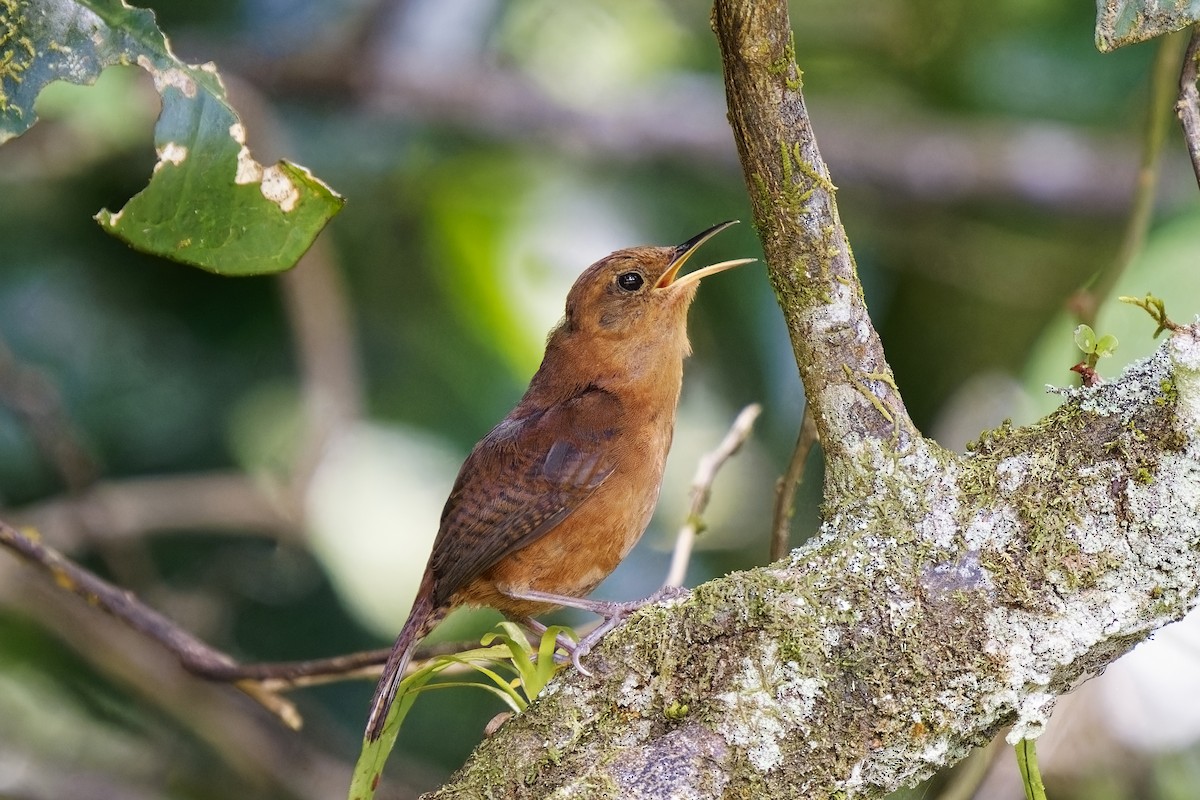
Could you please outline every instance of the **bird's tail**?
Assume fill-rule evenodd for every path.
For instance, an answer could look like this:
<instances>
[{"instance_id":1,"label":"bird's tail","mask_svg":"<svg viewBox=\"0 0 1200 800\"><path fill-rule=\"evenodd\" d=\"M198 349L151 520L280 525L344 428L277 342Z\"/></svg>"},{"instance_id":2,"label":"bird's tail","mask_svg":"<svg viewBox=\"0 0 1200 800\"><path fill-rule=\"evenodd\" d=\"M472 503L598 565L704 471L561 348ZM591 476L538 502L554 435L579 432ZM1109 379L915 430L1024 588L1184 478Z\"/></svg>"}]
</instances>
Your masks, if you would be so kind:
<instances>
[{"instance_id":1,"label":"bird's tail","mask_svg":"<svg viewBox=\"0 0 1200 800\"><path fill-rule=\"evenodd\" d=\"M366 741L373 742L381 737L391 707L415 646L445 615L445 611L434 607L430 591L426 591L427 575L411 611L394 644L374 693L365 732Z\"/></svg>"}]
</instances>

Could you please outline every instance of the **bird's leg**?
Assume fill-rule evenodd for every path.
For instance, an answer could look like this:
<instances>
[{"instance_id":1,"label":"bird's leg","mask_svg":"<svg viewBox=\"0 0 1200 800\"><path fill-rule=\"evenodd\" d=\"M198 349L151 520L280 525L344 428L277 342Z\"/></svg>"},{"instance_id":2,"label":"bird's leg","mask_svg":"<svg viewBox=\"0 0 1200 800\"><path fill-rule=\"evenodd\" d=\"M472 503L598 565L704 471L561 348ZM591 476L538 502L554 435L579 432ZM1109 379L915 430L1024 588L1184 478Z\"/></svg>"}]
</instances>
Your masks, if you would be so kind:
<instances>
[{"instance_id":1,"label":"bird's leg","mask_svg":"<svg viewBox=\"0 0 1200 800\"><path fill-rule=\"evenodd\" d=\"M592 673L582 666L581 659L610 631L619 625L632 613L647 605L685 595L688 590L678 587L664 587L648 597L640 600L620 602L587 599L554 594L531 589L501 589L504 594L515 599L545 603L572 608L600 615L604 620L577 643L563 643L560 639L559 644L570 653L572 663L579 672L590 677Z\"/></svg>"}]
</instances>

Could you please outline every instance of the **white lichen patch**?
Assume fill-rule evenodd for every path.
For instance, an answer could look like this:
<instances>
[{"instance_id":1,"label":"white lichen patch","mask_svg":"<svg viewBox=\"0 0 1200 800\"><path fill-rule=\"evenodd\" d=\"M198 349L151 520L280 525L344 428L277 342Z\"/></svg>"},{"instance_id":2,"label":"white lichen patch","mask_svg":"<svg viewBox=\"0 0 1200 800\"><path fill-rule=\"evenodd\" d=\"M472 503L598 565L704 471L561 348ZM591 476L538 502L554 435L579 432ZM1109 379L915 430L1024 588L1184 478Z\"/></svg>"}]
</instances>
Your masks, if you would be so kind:
<instances>
[{"instance_id":1,"label":"white lichen patch","mask_svg":"<svg viewBox=\"0 0 1200 800\"><path fill-rule=\"evenodd\" d=\"M1120 380L1090 388L1085 387L1059 390L1068 399L1077 399L1080 409L1104 416L1116 416L1126 422L1132 419L1132 415L1145 407L1161 394L1161 384L1170 372L1166 346L1149 357L1129 365Z\"/></svg>"},{"instance_id":2,"label":"white lichen patch","mask_svg":"<svg viewBox=\"0 0 1200 800\"><path fill-rule=\"evenodd\" d=\"M1017 535L1022 529L1016 510L1010 506L1000 506L981 509L973 515L964 532L964 540L967 547L973 550L993 549L1000 550L1006 548L1013 536Z\"/></svg>"},{"instance_id":3,"label":"white lichen patch","mask_svg":"<svg viewBox=\"0 0 1200 800\"><path fill-rule=\"evenodd\" d=\"M998 487L1002 493L1008 494L1016 491L1025 479L1032 461L1031 457L1027 455L1020 455L1004 459L996 467L999 480Z\"/></svg>"},{"instance_id":4,"label":"white lichen patch","mask_svg":"<svg viewBox=\"0 0 1200 800\"><path fill-rule=\"evenodd\" d=\"M937 765L941 765L945 760L950 748L949 742L944 736L938 738L931 742L923 749L917 753L918 758L924 761Z\"/></svg>"},{"instance_id":5,"label":"white lichen patch","mask_svg":"<svg viewBox=\"0 0 1200 800\"><path fill-rule=\"evenodd\" d=\"M156 149L158 160L154 167L155 173L166 164L171 164L177 166L181 164L186 160L189 151L187 147L174 142L169 142L161 147Z\"/></svg>"},{"instance_id":6,"label":"white lichen patch","mask_svg":"<svg viewBox=\"0 0 1200 800\"><path fill-rule=\"evenodd\" d=\"M260 189L265 198L279 206L285 214L294 210L300 199L300 192L288 176L276 165L264 169Z\"/></svg>"},{"instance_id":7,"label":"white lichen patch","mask_svg":"<svg viewBox=\"0 0 1200 800\"><path fill-rule=\"evenodd\" d=\"M716 695L715 700L726 708L716 727L716 732L730 744L743 750L751 764L761 772L768 772L779 764L783 757L782 744L803 726L812 713L823 684L816 678L805 675L795 661L781 662L777 660L778 644L769 641L762 649L759 661L743 656L741 674L735 677L732 690Z\"/></svg>"},{"instance_id":8,"label":"white lichen patch","mask_svg":"<svg viewBox=\"0 0 1200 800\"><path fill-rule=\"evenodd\" d=\"M642 682L641 675L636 672L630 672L622 682L621 688L617 696L617 704L624 707L633 707L644 708L648 707L653 699L654 694L649 687Z\"/></svg>"},{"instance_id":9,"label":"white lichen patch","mask_svg":"<svg viewBox=\"0 0 1200 800\"><path fill-rule=\"evenodd\" d=\"M937 457L929 444L923 441L919 441L899 458L899 465L910 479L918 483L924 483L941 478L945 473L945 462Z\"/></svg>"},{"instance_id":10,"label":"white lichen patch","mask_svg":"<svg viewBox=\"0 0 1200 800\"><path fill-rule=\"evenodd\" d=\"M1018 706L1018 718L1005 738L1010 745L1015 745L1024 739L1036 739L1043 733L1054 706L1057 695L1049 692L1037 691L1028 693L1022 697Z\"/></svg>"},{"instance_id":11,"label":"white lichen patch","mask_svg":"<svg viewBox=\"0 0 1200 800\"><path fill-rule=\"evenodd\" d=\"M914 527L921 536L939 548L948 550L954 548L959 531L960 500L958 482L958 470L954 464L942 467L940 472L932 475L923 483L925 493L922 505L926 512L917 519Z\"/></svg>"},{"instance_id":12,"label":"white lichen patch","mask_svg":"<svg viewBox=\"0 0 1200 800\"><path fill-rule=\"evenodd\" d=\"M1149 574L1141 578L1149 588L1169 584L1190 595L1195 595L1200 578L1191 562L1183 555L1200 545L1200 444L1193 439L1185 451L1160 457L1153 480L1147 484L1131 482L1126 491L1126 512L1146 521L1138 541L1139 559Z\"/></svg>"},{"instance_id":13,"label":"white lichen patch","mask_svg":"<svg viewBox=\"0 0 1200 800\"><path fill-rule=\"evenodd\" d=\"M1200 321L1186 328L1174 332L1166 348L1175 367L1174 379L1177 395L1177 416L1181 427L1194 431L1200 431Z\"/></svg>"},{"instance_id":14,"label":"white lichen patch","mask_svg":"<svg viewBox=\"0 0 1200 800\"><path fill-rule=\"evenodd\" d=\"M168 88L175 88L186 97L195 98L197 91L196 82L184 71L176 67L168 67L164 69L158 69L147 55L138 55L137 64L151 75L156 90L160 95Z\"/></svg>"},{"instance_id":15,"label":"white lichen patch","mask_svg":"<svg viewBox=\"0 0 1200 800\"><path fill-rule=\"evenodd\" d=\"M851 325L855 323L855 341L862 341L863 332L857 324L859 316L850 294L846 290L845 286L835 283L832 288L831 302L813 305L805 320L811 327L815 335L835 335L843 338Z\"/></svg>"},{"instance_id":16,"label":"white lichen patch","mask_svg":"<svg viewBox=\"0 0 1200 800\"><path fill-rule=\"evenodd\" d=\"M950 561L938 563L924 569L921 575L921 584L927 596L932 600L944 601L952 598L960 592L989 591L994 587L989 574L982 567L979 550L969 550Z\"/></svg>"}]
</instances>

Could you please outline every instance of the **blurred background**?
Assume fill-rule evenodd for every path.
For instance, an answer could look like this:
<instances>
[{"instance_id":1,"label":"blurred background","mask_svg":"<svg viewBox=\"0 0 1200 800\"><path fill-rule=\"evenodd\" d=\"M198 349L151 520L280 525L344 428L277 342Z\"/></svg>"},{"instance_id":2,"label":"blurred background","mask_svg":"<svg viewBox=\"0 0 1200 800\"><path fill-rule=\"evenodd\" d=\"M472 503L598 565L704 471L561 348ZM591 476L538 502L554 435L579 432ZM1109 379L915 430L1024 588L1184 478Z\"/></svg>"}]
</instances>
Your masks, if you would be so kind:
<instances>
[{"instance_id":1,"label":"blurred background","mask_svg":"<svg viewBox=\"0 0 1200 800\"><path fill-rule=\"evenodd\" d=\"M220 66L258 159L302 162L349 200L297 270L277 278L226 279L136 254L100 232L91 215L121 206L149 177L157 94L138 69L109 69L95 87L54 86L41 97L41 124L0 151L0 518L37 527L45 540L145 599L206 641L244 661L310 658L387 645L405 617L459 462L520 397L573 278L608 251L636 244L674 244L725 218L747 221L706 245L700 260L760 256L725 114L719 57L704 4L679 0L223 0L204 4L167 0L152 5L181 58ZM1140 156L1155 43L1099 55L1090 4L1010 0L981 5L938 0L815 0L790 4L807 99L877 326L917 425L954 450L1005 418L1028 423L1056 404L1043 385L1075 383L1068 296L1118 255ZM307 725L296 735L230 689L190 679L169 658L0 555L0 798L332 798L344 795L373 683L367 680L304 690L293 695ZM674 448L654 525L599 596L641 598L661 584L698 456L715 446L741 406L765 406L750 445L720 474L688 583L766 562L774 488L796 441L804 402L785 329L761 265L706 280L690 318L692 342ZM1043 748L1054 798L1193 798L1200 778L1197 724L1172 714L1194 700L1200 637L1163 632L1149 665L1092 683L1055 716L1064 746ZM1170 125L1151 232L1116 294L1157 294L1177 321L1200 312L1200 201L1176 125ZM466 758L500 701L464 688L421 699L406 724L381 797L407 797L436 785ZM1121 339L1101 375L1153 350L1150 322L1138 309L1107 303L1095 327ZM793 545L816 529L821 475L815 453L793 517ZM497 619L487 611L456 615L436 633L441 639L475 638ZM1008 755L979 796L1021 797Z\"/></svg>"}]
</instances>

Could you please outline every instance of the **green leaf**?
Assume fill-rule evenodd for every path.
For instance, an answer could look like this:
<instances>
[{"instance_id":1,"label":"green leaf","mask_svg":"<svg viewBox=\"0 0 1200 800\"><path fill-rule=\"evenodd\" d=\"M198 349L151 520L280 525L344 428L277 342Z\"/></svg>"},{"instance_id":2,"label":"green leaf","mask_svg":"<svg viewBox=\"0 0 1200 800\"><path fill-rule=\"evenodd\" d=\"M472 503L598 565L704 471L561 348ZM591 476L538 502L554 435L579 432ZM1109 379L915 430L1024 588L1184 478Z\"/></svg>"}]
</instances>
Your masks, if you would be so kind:
<instances>
[{"instance_id":1,"label":"green leaf","mask_svg":"<svg viewBox=\"0 0 1200 800\"><path fill-rule=\"evenodd\" d=\"M1200 21L1200 0L1097 0L1096 46L1101 52L1108 52L1125 45L1148 40L1179 30Z\"/></svg>"},{"instance_id":2,"label":"green leaf","mask_svg":"<svg viewBox=\"0 0 1200 800\"><path fill-rule=\"evenodd\" d=\"M1081 324L1074 329L1074 340L1077 346L1083 353L1088 354L1095 352L1096 342L1096 336L1092 328L1085 324Z\"/></svg>"},{"instance_id":3,"label":"green leaf","mask_svg":"<svg viewBox=\"0 0 1200 800\"><path fill-rule=\"evenodd\" d=\"M1044 784L1040 772L1037 759L1035 741L1031 739L1022 739L1015 746L1018 768L1022 779L1026 800L1047 800Z\"/></svg>"},{"instance_id":4,"label":"green leaf","mask_svg":"<svg viewBox=\"0 0 1200 800\"><path fill-rule=\"evenodd\" d=\"M1095 347L1095 354L1100 357L1107 357L1112 355L1118 346L1118 340L1113 334L1106 334L1097 341Z\"/></svg>"},{"instance_id":5,"label":"green leaf","mask_svg":"<svg viewBox=\"0 0 1200 800\"><path fill-rule=\"evenodd\" d=\"M527 698L531 701L538 696L543 688L555 674L567 665L555 662L554 655L557 644L557 638L560 633L568 635L573 641L579 641L574 630L568 627L555 625L548 628L543 635L539 644L538 655L534 663L535 669L533 677L525 681L524 688Z\"/></svg>"},{"instance_id":6,"label":"green leaf","mask_svg":"<svg viewBox=\"0 0 1200 800\"><path fill-rule=\"evenodd\" d=\"M347 800L371 800L381 780L387 758L394 746L401 724L415 701L420 689L444 667L435 662L401 681L398 688L396 698L390 710L380 738L372 742L364 737L362 749L354 769Z\"/></svg>"},{"instance_id":7,"label":"green leaf","mask_svg":"<svg viewBox=\"0 0 1200 800\"><path fill-rule=\"evenodd\" d=\"M555 662L554 655L559 634L564 633L576 639L573 629L563 626L550 626L542 635L536 656L527 639L516 624L506 621L497 624L502 632L488 632L481 641L483 645L498 640L509 649L513 668L517 671L522 689L528 702L533 700L556 673L566 665Z\"/></svg>"},{"instance_id":8,"label":"green leaf","mask_svg":"<svg viewBox=\"0 0 1200 800\"><path fill-rule=\"evenodd\" d=\"M517 693L511 683L485 664L501 661L523 675L533 651L518 626L510 622L499 623L501 632L485 634L483 644L498 640L503 643L439 657L401 682L379 739L371 742L364 738L361 753L355 765L348 800L372 800L381 778L384 765L394 745L400 727L417 696L424 691L465 685L484 689L498 696L516 713L528 706L528 700ZM494 685L477 682L427 685L432 678L449 667L463 663L489 679ZM543 639L547 636L553 641L561 629L556 626L547 631ZM525 687L526 698L537 696ZM505 659L510 656L515 656L511 665Z\"/></svg>"},{"instance_id":9,"label":"green leaf","mask_svg":"<svg viewBox=\"0 0 1200 800\"><path fill-rule=\"evenodd\" d=\"M516 713L520 713L528 706L528 702L514 689L513 684L495 671L480 664L465 660L461 660L461 662L488 678L494 685L475 682L466 684L486 689L496 694Z\"/></svg>"},{"instance_id":10,"label":"green leaf","mask_svg":"<svg viewBox=\"0 0 1200 800\"><path fill-rule=\"evenodd\" d=\"M513 667L516 671L522 685L532 680L536 680L536 673L533 663L533 651L526 638L516 624L508 621L497 623L498 632L487 632L481 639L481 644L488 645L495 641L501 642L501 646L506 648Z\"/></svg>"},{"instance_id":11,"label":"green leaf","mask_svg":"<svg viewBox=\"0 0 1200 800\"><path fill-rule=\"evenodd\" d=\"M148 186L117 212L102 210L96 217L101 226L137 249L230 276L279 272L293 266L345 201L303 167L284 161L265 168L251 157L239 118L227 102L224 86L213 64L189 65L175 58L151 11L130 7L121 0L0 0L0 144L24 132L35 123L34 100L46 85L58 79L80 84L92 84L106 66L137 64L151 75L164 104L154 133L158 160Z\"/></svg>"}]
</instances>

